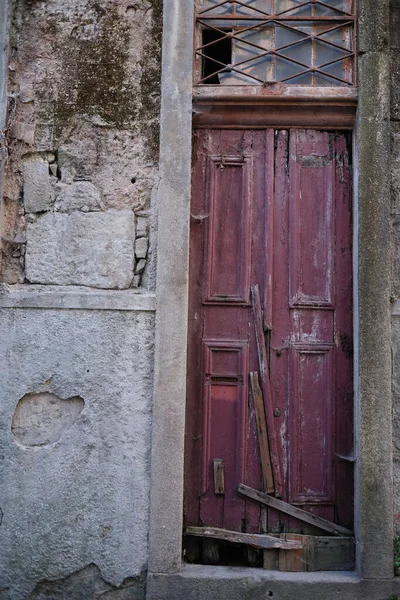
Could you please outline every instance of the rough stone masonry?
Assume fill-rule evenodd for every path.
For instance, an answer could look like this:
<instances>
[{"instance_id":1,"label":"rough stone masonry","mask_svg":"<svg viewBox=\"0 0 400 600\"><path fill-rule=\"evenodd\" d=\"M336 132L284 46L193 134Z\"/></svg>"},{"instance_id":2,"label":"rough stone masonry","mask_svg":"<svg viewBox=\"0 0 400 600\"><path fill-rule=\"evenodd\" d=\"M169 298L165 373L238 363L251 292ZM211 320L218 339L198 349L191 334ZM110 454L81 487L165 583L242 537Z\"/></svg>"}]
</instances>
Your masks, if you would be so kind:
<instances>
[{"instance_id":1,"label":"rough stone masonry","mask_svg":"<svg viewBox=\"0 0 400 600\"><path fill-rule=\"evenodd\" d=\"M2 239L2 281L10 284L23 283L85 286L108 289L126 289L153 285L153 266L148 264L151 199L157 177L157 169L160 29L161 25L160 1L113 1L77 0L72 2L23 0L13 3L9 73L8 156L4 184ZM115 278L116 263L121 267Z\"/></svg>"}]
</instances>

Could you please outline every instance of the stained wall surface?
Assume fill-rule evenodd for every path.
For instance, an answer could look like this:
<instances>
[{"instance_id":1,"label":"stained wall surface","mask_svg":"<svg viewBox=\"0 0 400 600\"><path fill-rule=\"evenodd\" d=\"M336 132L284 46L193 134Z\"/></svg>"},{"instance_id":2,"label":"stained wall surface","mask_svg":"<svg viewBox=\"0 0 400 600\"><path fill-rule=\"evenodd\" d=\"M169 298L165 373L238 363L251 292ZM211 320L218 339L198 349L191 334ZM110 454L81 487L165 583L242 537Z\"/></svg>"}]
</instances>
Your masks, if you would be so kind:
<instances>
[{"instance_id":1,"label":"stained wall surface","mask_svg":"<svg viewBox=\"0 0 400 600\"><path fill-rule=\"evenodd\" d=\"M0 460L0 600L52 598L143 598L147 564L154 324L155 252L158 164L160 61L162 0L11 0L10 7L7 125L4 147L3 199L1 207L0 300Z\"/></svg>"},{"instance_id":2,"label":"stained wall surface","mask_svg":"<svg viewBox=\"0 0 400 600\"><path fill-rule=\"evenodd\" d=\"M392 154L391 175L392 190L391 197L393 243L392 247L393 251L393 294L392 298L393 306L393 401L394 435L393 445L394 451L394 483L395 505L395 525L397 534L400 535L400 304L399 300L400 296L400 4L399 0L391 0L391 25L390 38L391 60L391 127L392 143L391 150Z\"/></svg>"}]
</instances>

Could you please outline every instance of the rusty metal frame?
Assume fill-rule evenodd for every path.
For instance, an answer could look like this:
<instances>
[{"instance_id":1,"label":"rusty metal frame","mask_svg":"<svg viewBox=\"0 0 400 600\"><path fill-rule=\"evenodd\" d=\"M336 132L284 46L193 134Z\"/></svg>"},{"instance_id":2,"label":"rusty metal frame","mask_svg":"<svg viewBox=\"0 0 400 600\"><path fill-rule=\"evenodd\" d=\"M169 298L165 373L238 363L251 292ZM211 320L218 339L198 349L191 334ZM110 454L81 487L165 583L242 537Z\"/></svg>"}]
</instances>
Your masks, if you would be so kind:
<instances>
[{"instance_id":1,"label":"rusty metal frame","mask_svg":"<svg viewBox=\"0 0 400 600\"><path fill-rule=\"evenodd\" d=\"M276 57L298 66L301 71L276 81L290 85L292 80L311 73L312 85L307 87L317 87L317 74L332 80L332 85L350 87L356 86L356 1L351 0L352 8L350 12L332 6L322 0L305 0L293 7L279 12L275 10L276 0L272 0L272 14L252 6L245 0L223 0L212 6L196 12L195 77L195 85L205 85L210 78L221 73L234 72L251 80L249 84L266 86L272 83L240 70L240 66L249 65L254 61L267 56ZM248 59L227 65L205 54L206 49L225 39L237 39L241 45L256 49L260 52ZM245 32L263 29L271 26L284 28L302 35L301 39L279 46L268 49L238 36ZM282 54L283 51L300 45L308 41L312 43L311 64L307 64L292 57ZM317 64L316 49L317 42L340 50L344 55L336 59ZM324 35L342 29L351 31L350 49L325 39ZM344 74L341 78L322 69L339 63L344 63ZM220 68L211 75L203 76L202 67L205 60L213 62ZM202 33L204 29L217 32L221 37L214 41L203 44ZM330 15L318 16L315 11L316 5L331 9L334 14ZM311 34L301 30L319 24L328 26L326 30L318 32L314 28ZM307 6L311 6L311 15L305 16L292 13ZM231 9L230 14L219 14L218 9L230 5ZM244 7L248 14L238 13L238 7ZM221 25L225 21L231 30L224 29Z\"/></svg>"}]
</instances>

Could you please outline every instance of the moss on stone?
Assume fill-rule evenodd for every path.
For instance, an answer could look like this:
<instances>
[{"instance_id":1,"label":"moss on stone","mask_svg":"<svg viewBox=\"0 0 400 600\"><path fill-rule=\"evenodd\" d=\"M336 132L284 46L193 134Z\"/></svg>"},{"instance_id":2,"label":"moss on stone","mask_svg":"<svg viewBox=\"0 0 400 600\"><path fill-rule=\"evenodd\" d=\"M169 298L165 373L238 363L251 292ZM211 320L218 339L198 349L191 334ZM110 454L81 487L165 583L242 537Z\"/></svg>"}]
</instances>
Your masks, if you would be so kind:
<instances>
[{"instance_id":1,"label":"moss on stone","mask_svg":"<svg viewBox=\"0 0 400 600\"><path fill-rule=\"evenodd\" d=\"M90 19L81 22L73 31L68 44L61 49L63 74L61 86L55 106L54 118L57 137L74 114L81 114L91 116L98 116L107 124L120 128L134 124L137 113L137 104L134 86L127 78L127 63L129 59L129 28L121 19L116 8L104 9L99 2L93 1L88 4L96 14L96 20ZM98 28L94 36L84 36L84 30L88 27Z\"/></svg>"},{"instance_id":2,"label":"moss on stone","mask_svg":"<svg viewBox=\"0 0 400 600\"><path fill-rule=\"evenodd\" d=\"M152 20L152 24L144 47L143 60L140 83L140 87L141 103L139 111L139 117L141 125L142 133L147 136L149 153L153 159L158 156L159 146L159 122L160 100L161 60L161 47L163 20L163 4L162 0L151 0ZM146 127L143 126L147 123Z\"/></svg>"},{"instance_id":3,"label":"moss on stone","mask_svg":"<svg viewBox=\"0 0 400 600\"><path fill-rule=\"evenodd\" d=\"M60 66L58 81L50 80L43 83L37 91L39 99L40 122L48 123L51 118L55 147L59 142L60 138L76 117L82 115L99 120L101 124L119 129L132 129L147 140L147 158L153 161L158 158L161 61L162 14L162 0L142 0L138 9L142 12L151 11L151 21L144 31L142 57L137 65L132 64L131 45L132 27L117 7L106 0L87 0L87 10L72 17L60 29L57 17L48 15L40 27L44 36L50 35L60 40L55 50ZM65 33L68 28L72 31L67 39ZM57 90L53 97L53 89Z\"/></svg>"}]
</instances>

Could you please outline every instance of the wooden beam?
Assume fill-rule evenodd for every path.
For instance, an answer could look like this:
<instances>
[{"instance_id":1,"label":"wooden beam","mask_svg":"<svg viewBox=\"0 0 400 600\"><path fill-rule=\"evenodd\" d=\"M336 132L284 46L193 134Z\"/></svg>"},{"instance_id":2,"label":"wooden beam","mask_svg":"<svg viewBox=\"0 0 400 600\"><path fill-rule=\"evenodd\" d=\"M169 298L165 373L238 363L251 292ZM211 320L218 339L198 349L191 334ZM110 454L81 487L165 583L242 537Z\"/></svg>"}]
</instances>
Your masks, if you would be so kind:
<instances>
[{"instance_id":1,"label":"wooden beam","mask_svg":"<svg viewBox=\"0 0 400 600\"><path fill-rule=\"evenodd\" d=\"M302 543L298 541L286 540L267 535L259 534L250 534L227 530L209 527L186 527L186 535L217 539L230 542L244 544L261 549L275 548L289 550L296 550L301 549Z\"/></svg>"},{"instance_id":2,"label":"wooden beam","mask_svg":"<svg viewBox=\"0 0 400 600\"><path fill-rule=\"evenodd\" d=\"M238 488L238 492L243 495L275 509L328 532L338 536L353 537L353 532L337 524L333 523L318 516L291 505L287 503L267 495L262 492L258 491L243 484L239 484Z\"/></svg>"},{"instance_id":3,"label":"wooden beam","mask_svg":"<svg viewBox=\"0 0 400 600\"><path fill-rule=\"evenodd\" d=\"M278 440L274 425L274 409L268 367L267 355L265 343L261 303L258 285L251 287L257 349L264 401L268 435L271 460L276 496L282 497L283 489L283 485Z\"/></svg>"},{"instance_id":4,"label":"wooden beam","mask_svg":"<svg viewBox=\"0 0 400 600\"><path fill-rule=\"evenodd\" d=\"M275 490L271 463L269 442L268 437L265 413L264 403L262 391L259 384L259 377L257 372L250 372L250 380L255 411L259 447L260 453L264 491L267 493L273 493Z\"/></svg>"}]
</instances>

